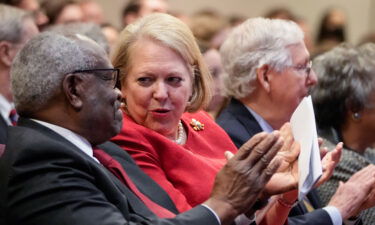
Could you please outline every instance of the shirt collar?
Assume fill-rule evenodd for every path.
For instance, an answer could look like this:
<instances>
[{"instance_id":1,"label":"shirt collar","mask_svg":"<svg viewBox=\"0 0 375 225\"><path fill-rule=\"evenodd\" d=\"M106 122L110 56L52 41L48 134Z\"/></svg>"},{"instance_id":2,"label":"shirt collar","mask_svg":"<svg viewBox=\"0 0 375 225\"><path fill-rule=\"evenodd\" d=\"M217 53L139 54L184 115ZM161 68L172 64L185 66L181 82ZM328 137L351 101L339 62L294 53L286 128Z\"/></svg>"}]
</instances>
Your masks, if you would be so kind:
<instances>
[{"instance_id":1,"label":"shirt collar","mask_svg":"<svg viewBox=\"0 0 375 225\"><path fill-rule=\"evenodd\" d=\"M268 133L270 133L274 131L274 129L258 114L249 107L245 105L245 106L254 117L255 119L258 123L262 129L264 131Z\"/></svg>"},{"instance_id":2,"label":"shirt collar","mask_svg":"<svg viewBox=\"0 0 375 225\"><path fill-rule=\"evenodd\" d=\"M11 111L14 107L13 103L9 102L4 96L0 94L0 113L3 118L4 118L8 125L12 125L12 124L9 118L9 115Z\"/></svg>"},{"instance_id":3,"label":"shirt collar","mask_svg":"<svg viewBox=\"0 0 375 225\"><path fill-rule=\"evenodd\" d=\"M91 145L86 139L70 130L53 124L38 120L34 119L31 119L34 121L44 126L45 126L54 131L66 139L77 147L90 157L94 159L95 161L99 162L93 155L93 150Z\"/></svg>"}]
</instances>

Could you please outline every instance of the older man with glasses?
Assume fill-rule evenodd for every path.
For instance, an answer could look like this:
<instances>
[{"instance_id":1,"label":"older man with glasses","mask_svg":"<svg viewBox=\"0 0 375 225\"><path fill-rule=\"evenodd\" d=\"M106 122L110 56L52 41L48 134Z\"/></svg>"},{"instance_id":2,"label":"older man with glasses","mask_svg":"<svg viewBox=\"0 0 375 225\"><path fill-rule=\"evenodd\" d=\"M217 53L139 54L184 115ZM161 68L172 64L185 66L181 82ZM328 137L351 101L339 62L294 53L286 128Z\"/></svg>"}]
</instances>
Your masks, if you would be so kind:
<instances>
[{"instance_id":1,"label":"older man with glasses","mask_svg":"<svg viewBox=\"0 0 375 225\"><path fill-rule=\"evenodd\" d=\"M291 116L303 98L309 94L309 89L317 83L317 76L311 68L310 55L303 41L304 35L301 29L292 21L274 19L252 18L235 28L221 47L221 55L226 73L224 80L226 93L233 98L231 102L218 118L217 121L229 135L238 148L254 135L262 131L269 132L280 129L283 124L290 121ZM337 191L327 206L322 209L315 191L310 192L307 199L294 207L289 215L289 224L309 224L313 225L320 224L333 224L340 225L342 221L351 217L354 211L352 209L361 207L361 201L349 201L352 197L360 192L348 189L344 191ZM289 194L285 200L286 195L277 200L281 207L292 207L294 202ZM354 221L344 221L352 224L361 221L354 218Z\"/></svg>"}]
</instances>

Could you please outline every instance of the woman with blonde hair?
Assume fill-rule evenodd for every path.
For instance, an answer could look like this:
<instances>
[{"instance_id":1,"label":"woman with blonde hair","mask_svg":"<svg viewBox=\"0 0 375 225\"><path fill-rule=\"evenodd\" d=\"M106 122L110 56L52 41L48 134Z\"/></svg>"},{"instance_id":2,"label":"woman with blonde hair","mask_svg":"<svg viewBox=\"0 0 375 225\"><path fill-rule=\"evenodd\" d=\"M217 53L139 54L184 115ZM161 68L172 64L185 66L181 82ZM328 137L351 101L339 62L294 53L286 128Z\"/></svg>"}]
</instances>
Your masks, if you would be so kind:
<instances>
[{"instance_id":1,"label":"woman with blonde hair","mask_svg":"<svg viewBox=\"0 0 375 225\"><path fill-rule=\"evenodd\" d=\"M215 174L226 164L225 151L236 153L237 149L229 137L212 119L207 113L201 110L210 101L210 75L191 30L184 23L169 15L163 14L154 14L143 18L133 24L127 26L120 36L118 45L113 54L113 65L121 70L120 80L124 102L123 121L124 125L120 133L111 140L130 153L135 160L137 164L167 192L179 211L185 211L207 199L213 185ZM277 185L269 185L268 194L275 194L294 189L296 185L295 175L289 169L296 161L299 148L291 154L291 159L283 168L284 176L280 176ZM293 140L288 139L286 147L283 151L288 151ZM279 218L279 222L283 225L283 220Z\"/></svg>"}]
</instances>

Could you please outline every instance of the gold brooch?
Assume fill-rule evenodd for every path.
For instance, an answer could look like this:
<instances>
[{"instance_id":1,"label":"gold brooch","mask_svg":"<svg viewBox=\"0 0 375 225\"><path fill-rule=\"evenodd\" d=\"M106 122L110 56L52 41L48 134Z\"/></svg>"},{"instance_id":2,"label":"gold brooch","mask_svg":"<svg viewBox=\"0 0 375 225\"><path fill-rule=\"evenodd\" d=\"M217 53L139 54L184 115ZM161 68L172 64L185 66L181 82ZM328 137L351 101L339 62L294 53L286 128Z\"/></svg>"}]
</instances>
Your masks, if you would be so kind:
<instances>
[{"instance_id":1,"label":"gold brooch","mask_svg":"<svg viewBox=\"0 0 375 225\"><path fill-rule=\"evenodd\" d=\"M195 131L199 131L204 130L204 124L203 124L197 120L196 119L192 119L190 123L190 124Z\"/></svg>"}]
</instances>

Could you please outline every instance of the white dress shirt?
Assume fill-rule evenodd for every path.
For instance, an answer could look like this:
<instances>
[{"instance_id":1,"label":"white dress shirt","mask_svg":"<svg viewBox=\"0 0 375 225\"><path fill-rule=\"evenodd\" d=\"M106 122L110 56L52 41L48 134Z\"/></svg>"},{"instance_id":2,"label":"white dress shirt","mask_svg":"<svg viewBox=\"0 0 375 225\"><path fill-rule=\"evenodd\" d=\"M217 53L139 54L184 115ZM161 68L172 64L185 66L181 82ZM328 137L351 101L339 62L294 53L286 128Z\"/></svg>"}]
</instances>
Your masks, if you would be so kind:
<instances>
[{"instance_id":1,"label":"white dress shirt","mask_svg":"<svg viewBox=\"0 0 375 225\"><path fill-rule=\"evenodd\" d=\"M86 139L70 130L53 124L46 122L34 119L31 119L34 121L46 127L47 127L60 135L76 146L78 148L97 162L99 163L99 162L93 155L93 150L91 145Z\"/></svg>"},{"instance_id":2,"label":"white dress shirt","mask_svg":"<svg viewBox=\"0 0 375 225\"><path fill-rule=\"evenodd\" d=\"M12 125L12 123L9 117L11 111L14 107L13 103L9 102L4 96L0 94L0 113L1 115L4 119L8 125Z\"/></svg>"}]
</instances>

